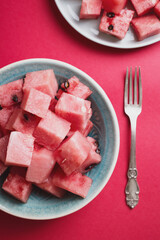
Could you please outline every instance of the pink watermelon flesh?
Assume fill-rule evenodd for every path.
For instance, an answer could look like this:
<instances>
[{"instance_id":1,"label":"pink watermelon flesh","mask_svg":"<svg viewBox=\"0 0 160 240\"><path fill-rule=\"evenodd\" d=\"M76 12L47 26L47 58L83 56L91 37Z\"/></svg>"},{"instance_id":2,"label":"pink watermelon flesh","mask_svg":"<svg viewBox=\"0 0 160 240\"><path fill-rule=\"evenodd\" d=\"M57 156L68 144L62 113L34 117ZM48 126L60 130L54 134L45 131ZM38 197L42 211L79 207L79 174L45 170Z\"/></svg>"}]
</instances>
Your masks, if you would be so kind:
<instances>
[{"instance_id":1,"label":"pink watermelon flesh","mask_svg":"<svg viewBox=\"0 0 160 240\"><path fill-rule=\"evenodd\" d=\"M61 198L65 195L66 191L63 189L56 186L52 183L52 175L53 177L52 173L47 180L43 183L37 184L35 185L37 186L43 190L48 192L53 195L59 198Z\"/></svg>"},{"instance_id":2,"label":"pink watermelon flesh","mask_svg":"<svg viewBox=\"0 0 160 240\"><path fill-rule=\"evenodd\" d=\"M44 118L46 116L49 106L50 106L51 98L50 96L42 92L35 89L30 89L29 91L27 90L25 91L22 102L21 107L22 109L35 115L41 118Z\"/></svg>"},{"instance_id":3,"label":"pink watermelon flesh","mask_svg":"<svg viewBox=\"0 0 160 240\"><path fill-rule=\"evenodd\" d=\"M52 98L54 98L58 89L58 84L54 73L52 69L47 69L49 70L44 70L32 72L26 74L25 80L23 88L24 91L29 90L33 88L38 90L44 93L49 95Z\"/></svg>"},{"instance_id":4,"label":"pink watermelon flesh","mask_svg":"<svg viewBox=\"0 0 160 240\"><path fill-rule=\"evenodd\" d=\"M9 135L7 135L1 138L0 139L0 160L3 162L5 162L7 150L7 148L9 140Z\"/></svg>"},{"instance_id":5,"label":"pink watermelon flesh","mask_svg":"<svg viewBox=\"0 0 160 240\"><path fill-rule=\"evenodd\" d=\"M44 148L40 148L42 149L36 150L34 148L32 159L30 165L27 170L26 177L26 179L27 181L37 183L37 184L45 182L48 178L56 162L53 155L53 152Z\"/></svg>"},{"instance_id":6,"label":"pink watermelon flesh","mask_svg":"<svg viewBox=\"0 0 160 240\"><path fill-rule=\"evenodd\" d=\"M81 98L84 99L88 98L92 93L92 92L85 84L81 83L77 77L75 76L74 76L61 85L61 88L65 90L66 92L70 94Z\"/></svg>"},{"instance_id":7,"label":"pink watermelon flesh","mask_svg":"<svg viewBox=\"0 0 160 240\"><path fill-rule=\"evenodd\" d=\"M32 184L26 181L25 178L17 174L11 173L9 173L9 174L4 182L2 186L2 189L14 197L21 201L25 203L28 199L32 189Z\"/></svg>"},{"instance_id":8,"label":"pink watermelon flesh","mask_svg":"<svg viewBox=\"0 0 160 240\"><path fill-rule=\"evenodd\" d=\"M154 8L154 11L156 15L160 18L160 1L159 1Z\"/></svg>"},{"instance_id":9,"label":"pink watermelon flesh","mask_svg":"<svg viewBox=\"0 0 160 240\"><path fill-rule=\"evenodd\" d=\"M101 12L102 2L102 0L82 0L82 3L80 13L80 18L83 19L87 19L100 17L99 16Z\"/></svg>"},{"instance_id":10,"label":"pink watermelon flesh","mask_svg":"<svg viewBox=\"0 0 160 240\"><path fill-rule=\"evenodd\" d=\"M0 161L0 176L6 171L7 167L7 165L6 167L2 161Z\"/></svg>"},{"instance_id":11,"label":"pink watermelon flesh","mask_svg":"<svg viewBox=\"0 0 160 240\"><path fill-rule=\"evenodd\" d=\"M91 149L91 146L87 140L80 132L76 131L71 137L66 139L56 151L54 152L55 158L57 162L63 170L66 175L70 175L70 174L78 169L86 159Z\"/></svg>"},{"instance_id":12,"label":"pink watermelon flesh","mask_svg":"<svg viewBox=\"0 0 160 240\"><path fill-rule=\"evenodd\" d=\"M13 119L11 119L8 123L10 129L15 129L15 130L26 134L30 134L32 135L34 130L38 124L40 120L41 119L36 116L21 109L17 109L19 110L16 110L15 118L13 115Z\"/></svg>"},{"instance_id":13,"label":"pink watermelon flesh","mask_svg":"<svg viewBox=\"0 0 160 240\"><path fill-rule=\"evenodd\" d=\"M99 29L100 31L114 36L120 39L123 39L125 36L129 28L129 26L134 14L134 11L125 9L124 9L117 15L108 15L111 13L107 13L105 10L104 12L100 22Z\"/></svg>"},{"instance_id":14,"label":"pink watermelon flesh","mask_svg":"<svg viewBox=\"0 0 160 240\"><path fill-rule=\"evenodd\" d=\"M64 119L58 116L54 113L50 111L48 111L46 117L40 121L33 134L33 135L36 139L36 142L50 150L55 150L60 144L66 136L68 133L70 129L70 123Z\"/></svg>"},{"instance_id":15,"label":"pink watermelon flesh","mask_svg":"<svg viewBox=\"0 0 160 240\"><path fill-rule=\"evenodd\" d=\"M31 161L34 144L34 138L30 135L21 133L21 132L14 131L12 132L11 132L7 149L7 153L5 163L7 165L13 165L27 167L29 166Z\"/></svg>"},{"instance_id":16,"label":"pink watermelon flesh","mask_svg":"<svg viewBox=\"0 0 160 240\"><path fill-rule=\"evenodd\" d=\"M127 0L102 0L102 4L104 9L105 9L105 11L112 13L119 14L124 7L125 7Z\"/></svg>"},{"instance_id":17,"label":"pink watermelon flesh","mask_svg":"<svg viewBox=\"0 0 160 240\"><path fill-rule=\"evenodd\" d=\"M23 80L21 79L14 81L4 85L0 86L0 106L3 107L9 107L18 103L21 102L22 98L22 92Z\"/></svg>"},{"instance_id":18,"label":"pink watermelon flesh","mask_svg":"<svg viewBox=\"0 0 160 240\"><path fill-rule=\"evenodd\" d=\"M17 105L13 105L15 106L12 106L8 108L4 108L1 110L0 111L0 124L1 128L5 129L6 125L9 120L10 117L15 109L19 107Z\"/></svg>"},{"instance_id":19,"label":"pink watermelon flesh","mask_svg":"<svg viewBox=\"0 0 160 240\"><path fill-rule=\"evenodd\" d=\"M89 133L91 130L93 126L93 123L89 120L87 125L85 129L80 132L86 137ZM73 136L73 134L75 131L70 130L67 135L69 138L72 134Z\"/></svg>"},{"instance_id":20,"label":"pink watermelon flesh","mask_svg":"<svg viewBox=\"0 0 160 240\"><path fill-rule=\"evenodd\" d=\"M82 99L78 97L71 95L72 94L63 93L57 103L55 107L55 112L56 114L70 122L71 122L71 130L74 131L78 130L80 131L84 131L92 114L91 103L90 101Z\"/></svg>"},{"instance_id":21,"label":"pink watermelon flesh","mask_svg":"<svg viewBox=\"0 0 160 240\"><path fill-rule=\"evenodd\" d=\"M56 99L52 99L50 103L49 110L52 110L50 111L55 112L55 107L57 103L57 100Z\"/></svg>"},{"instance_id":22,"label":"pink watermelon flesh","mask_svg":"<svg viewBox=\"0 0 160 240\"><path fill-rule=\"evenodd\" d=\"M87 139L87 140L90 144L91 145L91 149L89 153L87 158L80 167L79 171L82 173L85 173L91 170L93 167L101 162L101 158L100 151L98 147L98 144L94 138L88 136Z\"/></svg>"},{"instance_id":23,"label":"pink watermelon flesh","mask_svg":"<svg viewBox=\"0 0 160 240\"><path fill-rule=\"evenodd\" d=\"M16 107L18 108L15 108L10 117L7 123L5 128L11 131L14 130L13 125L20 111L20 108Z\"/></svg>"},{"instance_id":24,"label":"pink watermelon flesh","mask_svg":"<svg viewBox=\"0 0 160 240\"><path fill-rule=\"evenodd\" d=\"M92 183L92 179L87 176L83 175L80 173L75 173L75 172L70 175L71 176L66 176L63 171L59 168L57 168L56 171L53 176L52 179L53 184L61 188L73 193L82 197L85 198L87 195Z\"/></svg>"},{"instance_id":25,"label":"pink watermelon flesh","mask_svg":"<svg viewBox=\"0 0 160 240\"><path fill-rule=\"evenodd\" d=\"M20 176L24 177L25 179L27 168L23 167L12 166L11 168L10 166L10 173L17 174Z\"/></svg>"},{"instance_id":26,"label":"pink watermelon flesh","mask_svg":"<svg viewBox=\"0 0 160 240\"><path fill-rule=\"evenodd\" d=\"M156 5L159 0L131 0L132 3L136 11L138 16L141 16L147 13Z\"/></svg>"},{"instance_id":27,"label":"pink watermelon flesh","mask_svg":"<svg viewBox=\"0 0 160 240\"><path fill-rule=\"evenodd\" d=\"M132 21L132 25L134 29L138 39L140 41L146 38L156 34L160 33L160 22L158 18L154 15L146 15L148 16L137 17L139 18L134 18Z\"/></svg>"}]
</instances>

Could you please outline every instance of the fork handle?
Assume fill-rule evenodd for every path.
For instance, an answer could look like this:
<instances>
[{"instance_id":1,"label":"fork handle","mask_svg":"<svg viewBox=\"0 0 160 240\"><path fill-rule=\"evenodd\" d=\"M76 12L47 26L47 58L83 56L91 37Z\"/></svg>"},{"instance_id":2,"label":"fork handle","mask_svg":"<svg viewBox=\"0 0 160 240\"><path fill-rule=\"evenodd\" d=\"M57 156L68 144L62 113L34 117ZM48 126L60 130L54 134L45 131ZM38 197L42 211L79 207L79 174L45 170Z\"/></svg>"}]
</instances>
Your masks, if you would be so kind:
<instances>
[{"instance_id":1,"label":"fork handle","mask_svg":"<svg viewBox=\"0 0 160 240\"><path fill-rule=\"evenodd\" d=\"M126 195L126 201L127 205L133 209L138 203L139 199L139 187L137 181L137 176L136 159L136 124L137 118L132 118L130 119L131 125L131 148L130 155L129 168L127 173L128 179L128 180L125 191Z\"/></svg>"}]
</instances>

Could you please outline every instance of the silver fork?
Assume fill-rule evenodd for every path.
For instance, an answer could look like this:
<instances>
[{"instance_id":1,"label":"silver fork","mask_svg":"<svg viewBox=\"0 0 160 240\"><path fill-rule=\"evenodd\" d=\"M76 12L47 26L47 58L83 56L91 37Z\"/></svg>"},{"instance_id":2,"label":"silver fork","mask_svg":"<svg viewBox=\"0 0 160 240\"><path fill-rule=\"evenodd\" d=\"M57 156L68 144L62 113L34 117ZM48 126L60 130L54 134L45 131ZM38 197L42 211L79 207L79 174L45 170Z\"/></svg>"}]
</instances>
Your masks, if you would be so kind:
<instances>
[{"instance_id":1,"label":"silver fork","mask_svg":"<svg viewBox=\"0 0 160 240\"><path fill-rule=\"evenodd\" d=\"M130 158L128 172L127 171L128 180L125 191L126 197L126 201L127 205L133 209L138 203L139 199L139 187L137 182L137 178L136 157L136 128L137 118L141 112L142 110L142 90L141 75L141 71L139 66L139 71L137 71L137 66L135 69L134 80L134 84L132 84L132 68L130 68L130 75L128 69L127 67L127 69L125 82L124 101L124 110L126 114L129 117L131 126L131 141ZM139 72L139 85L138 82L138 73L136 72ZM132 85L134 86L133 91L133 95L132 92ZM139 93L138 95L137 93L137 89Z\"/></svg>"}]
</instances>

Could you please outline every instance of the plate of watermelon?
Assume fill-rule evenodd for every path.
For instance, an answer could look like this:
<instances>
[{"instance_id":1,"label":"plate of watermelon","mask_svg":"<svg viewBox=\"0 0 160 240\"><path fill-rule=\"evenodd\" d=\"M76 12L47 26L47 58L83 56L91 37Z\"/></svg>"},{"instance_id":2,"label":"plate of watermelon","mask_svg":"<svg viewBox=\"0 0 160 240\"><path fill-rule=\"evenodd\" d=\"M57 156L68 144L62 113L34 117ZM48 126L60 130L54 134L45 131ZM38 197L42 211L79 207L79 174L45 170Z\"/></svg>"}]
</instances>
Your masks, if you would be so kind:
<instances>
[{"instance_id":1,"label":"plate of watermelon","mask_svg":"<svg viewBox=\"0 0 160 240\"><path fill-rule=\"evenodd\" d=\"M106 46L117 48L127 49L143 47L154 43L160 41L160 4L159 0L95 0L91 1L85 0L54 0L59 10L68 23L78 32L85 37L96 43Z\"/></svg>"},{"instance_id":2,"label":"plate of watermelon","mask_svg":"<svg viewBox=\"0 0 160 240\"><path fill-rule=\"evenodd\" d=\"M102 89L94 80L85 73L69 64L60 61L48 59L30 59L17 62L0 69L0 170L0 210L19 217L29 219L51 219L65 216L78 210L85 206L97 196L105 186L110 178L117 161L120 141L118 121L113 107L105 92Z\"/></svg>"}]
</instances>

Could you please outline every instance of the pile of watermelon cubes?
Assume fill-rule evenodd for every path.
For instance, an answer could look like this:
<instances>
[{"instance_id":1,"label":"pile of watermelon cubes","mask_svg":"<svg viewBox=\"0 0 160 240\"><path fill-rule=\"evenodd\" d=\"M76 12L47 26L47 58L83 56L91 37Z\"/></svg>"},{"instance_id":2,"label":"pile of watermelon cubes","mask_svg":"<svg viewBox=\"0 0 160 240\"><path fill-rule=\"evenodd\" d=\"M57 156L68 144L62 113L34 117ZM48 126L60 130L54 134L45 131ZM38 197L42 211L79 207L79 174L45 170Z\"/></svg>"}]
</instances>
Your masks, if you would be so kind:
<instances>
[{"instance_id":1,"label":"pile of watermelon cubes","mask_svg":"<svg viewBox=\"0 0 160 240\"><path fill-rule=\"evenodd\" d=\"M59 88L53 69L49 69L27 73L24 78L10 83L0 86L0 176L6 171L6 177L3 182L2 189L14 197L23 202L27 201L31 193L33 184L59 198L63 197L67 191L85 198L87 195L93 180L84 174L93 168L92 167L101 162L101 156L98 144L94 138L87 136L94 125L90 119L92 115L91 101L85 99L91 95L92 91L75 76L63 82Z\"/></svg>"},{"instance_id":2,"label":"pile of watermelon cubes","mask_svg":"<svg viewBox=\"0 0 160 240\"><path fill-rule=\"evenodd\" d=\"M95 19L99 17L101 18L99 28L100 31L114 36L119 39L123 39L125 37L131 23L132 28L133 28L138 40L140 41L146 38L160 33L160 0L102 0L82 0L80 12L80 19ZM132 9L125 8L127 3L130 3Z\"/></svg>"}]
</instances>

